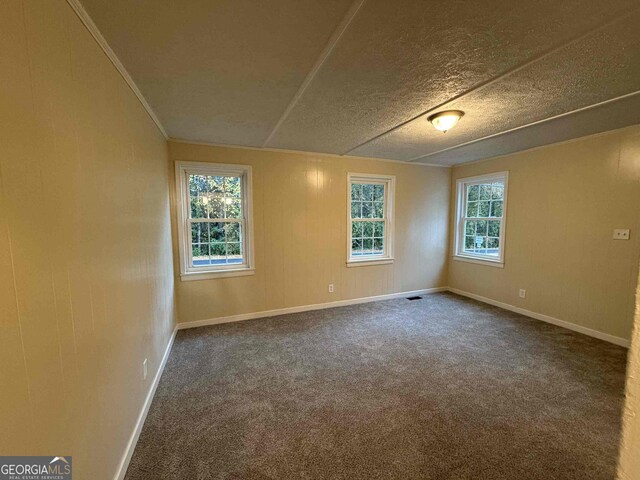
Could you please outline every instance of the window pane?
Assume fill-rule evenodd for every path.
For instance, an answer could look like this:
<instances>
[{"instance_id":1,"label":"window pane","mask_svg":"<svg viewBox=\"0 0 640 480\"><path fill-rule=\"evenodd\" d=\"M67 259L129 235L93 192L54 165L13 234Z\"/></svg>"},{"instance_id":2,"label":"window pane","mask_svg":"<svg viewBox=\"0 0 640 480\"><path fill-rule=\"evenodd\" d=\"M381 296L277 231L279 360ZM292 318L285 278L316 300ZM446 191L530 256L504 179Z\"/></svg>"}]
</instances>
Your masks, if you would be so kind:
<instances>
[{"instance_id":1,"label":"window pane","mask_svg":"<svg viewBox=\"0 0 640 480\"><path fill-rule=\"evenodd\" d=\"M363 237L373 237L373 222L363 222Z\"/></svg>"},{"instance_id":2,"label":"window pane","mask_svg":"<svg viewBox=\"0 0 640 480\"><path fill-rule=\"evenodd\" d=\"M192 243L192 262L193 266L209 265L209 245L206 243Z\"/></svg>"},{"instance_id":3,"label":"window pane","mask_svg":"<svg viewBox=\"0 0 640 480\"><path fill-rule=\"evenodd\" d=\"M502 201L492 201L491 204L491 216L494 217L502 217L503 203Z\"/></svg>"},{"instance_id":4,"label":"window pane","mask_svg":"<svg viewBox=\"0 0 640 480\"><path fill-rule=\"evenodd\" d=\"M479 200L489 200L491 197L491 185L489 184L481 184L479 190Z\"/></svg>"},{"instance_id":5,"label":"window pane","mask_svg":"<svg viewBox=\"0 0 640 480\"><path fill-rule=\"evenodd\" d=\"M373 253L373 239L371 238L364 238L363 241L363 254L365 255L369 255Z\"/></svg>"},{"instance_id":6,"label":"window pane","mask_svg":"<svg viewBox=\"0 0 640 480\"><path fill-rule=\"evenodd\" d=\"M226 246L228 259L232 264L231 260L240 260L241 262L241 247L239 242L235 242L233 243L227 243Z\"/></svg>"},{"instance_id":7,"label":"window pane","mask_svg":"<svg viewBox=\"0 0 640 480\"><path fill-rule=\"evenodd\" d=\"M221 223L209 223L209 233L211 242L216 242L223 243L225 242L224 223L220 222Z\"/></svg>"},{"instance_id":8,"label":"window pane","mask_svg":"<svg viewBox=\"0 0 640 480\"><path fill-rule=\"evenodd\" d=\"M361 212L361 202L352 202L351 207L351 217L354 218L363 218Z\"/></svg>"},{"instance_id":9,"label":"window pane","mask_svg":"<svg viewBox=\"0 0 640 480\"><path fill-rule=\"evenodd\" d=\"M380 202L384 201L384 185L376 185L378 184L374 185L374 196L373 200L376 201L380 201Z\"/></svg>"},{"instance_id":10,"label":"window pane","mask_svg":"<svg viewBox=\"0 0 640 480\"><path fill-rule=\"evenodd\" d=\"M362 185L360 184L352 184L351 189L351 196L352 200L356 200L357 201L361 200L362 192Z\"/></svg>"},{"instance_id":11,"label":"window pane","mask_svg":"<svg viewBox=\"0 0 640 480\"><path fill-rule=\"evenodd\" d=\"M492 186L492 193L491 198L493 199L497 199L502 200L504 197L504 184L500 183L494 183Z\"/></svg>"},{"instance_id":12,"label":"window pane","mask_svg":"<svg viewBox=\"0 0 640 480\"><path fill-rule=\"evenodd\" d=\"M474 221L466 221L465 224L465 234L468 235L475 235L476 222Z\"/></svg>"},{"instance_id":13,"label":"window pane","mask_svg":"<svg viewBox=\"0 0 640 480\"><path fill-rule=\"evenodd\" d=\"M478 203L476 202L470 202L468 203L467 212L467 217L477 217L478 215Z\"/></svg>"},{"instance_id":14,"label":"window pane","mask_svg":"<svg viewBox=\"0 0 640 480\"><path fill-rule=\"evenodd\" d=\"M488 236L495 237L499 237L500 235L500 221L488 221Z\"/></svg>"},{"instance_id":15,"label":"window pane","mask_svg":"<svg viewBox=\"0 0 640 480\"><path fill-rule=\"evenodd\" d=\"M488 238L487 249L487 254L490 255L498 256L499 254L499 239L490 237Z\"/></svg>"},{"instance_id":16,"label":"window pane","mask_svg":"<svg viewBox=\"0 0 640 480\"><path fill-rule=\"evenodd\" d=\"M363 202L362 205L362 218L372 218L373 210L373 203L371 202Z\"/></svg>"},{"instance_id":17,"label":"window pane","mask_svg":"<svg viewBox=\"0 0 640 480\"><path fill-rule=\"evenodd\" d=\"M373 199L373 189L374 185L370 184L363 184L362 187L362 200L365 201L372 201Z\"/></svg>"},{"instance_id":18,"label":"window pane","mask_svg":"<svg viewBox=\"0 0 640 480\"><path fill-rule=\"evenodd\" d=\"M374 207L373 218L384 218L384 203L382 202L374 202Z\"/></svg>"},{"instance_id":19,"label":"window pane","mask_svg":"<svg viewBox=\"0 0 640 480\"><path fill-rule=\"evenodd\" d=\"M211 193L224 193L224 177L220 176L198 175L189 175L189 183L190 197Z\"/></svg>"},{"instance_id":20,"label":"window pane","mask_svg":"<svg viewBox=\"0 0 640 480\"><path fill-rule=\"evenodd\" d=\"M360 255L362 254L361 249L362 251L362 239L353 239L352 242L352 255Z\"/></svg>"},{"instance_id":21,"label":"window pane","mask_svg":"<svg viewBox=\"0 0 640 480\"><path fill-rule=\"evenodd\" d=\"M468 253L488 255L487 254L497 254L497 252L492 252L488 245L488 237L480 235L473 236L465 236L465 242L464 251Z\"/></svg>"},{"instance_id":22,"label":"window pane","mask_svg":"<svg viewBox=\"0 0 640 480\"><path fill-rule=\"evenodd\" d=\"M480 221L476 221L476 235L481 235L486 236L487 234L488 222L485 220L478 220Z\"/></svg>"},{"instance_id":23,"label":"window pane","mask_svg":"<svg viewBox=\"0 0 640 480\"><path fill-rule=\"evenodd\" d=\"M241 181L240 177L225 177L225 181L224 185L225 191L225 195L228 197L241 197Z\"/></svg>"},{"instance_id":24,"label":"window pane","mask_svg":"<svg viewBox=\"0 0 640 480\"><path fill-rule=\"evenodd\" d=\"M372 224L373 228L373 236L379 238L383 238L384 236L384 222L369 222Z\"/></svg>"},{"instance_id":25,"label":"window pane","mask_svg":"<svg viewBox=\"0 0 640 480\"><path fill-rule=\"evenodd\" d=\"M474 242L475 236L465 236L465 244L464 251L472 249L474 246Z\"/></svg>"},{"instance_id":26,"label":"window pane","mask_svg":"<svg viewBox=\"0 0 640 480\"><path fill-rule=\"evenodd\" d=\"M207 193L203 195L197 195L190 198L190 218L209 218L207 213L208 211L210 198Z\"/></svg>"},{"instance_id":27,"label":"window pane","mask_svg":"<svg viewBox=\"0 0 640 480\"><path fill-rule=\"evenodd\" d=\"M385 254L384 253L384 240L381 238L375 238L374 241L374 254L379 255Z\"/></svg>"},{"instance_id":28,"label":"window pane","mask_svg":"<svg viewBox=\"0 0 640 480\"><path fill-rule=\"evenodd\" d=\"M362 237L363 227L363 222L359 222L356 221L352 222L352 238L357 238Z\"/></svg>"},{"instance_id":29,"label":"window pane","mask_svg":"<svg viewBox=\"0 0 640 480\"><path fill-rule=\"evenodd\" d=\"M225 218L225 208L227 211L227 218L238 218L241 216L242 192L241 193L242 185L241 176L233 177L202 175L189 175L190 214L192 218Z\"/></svg>"},{"instance_id":30,"label":"window pane","mask_svg":"<svg viewBox=\"0 0 640 480\"><path fill-rule=\"evenodd\" d=\"M225 218L241 218L241 198L225 197L224 201L225 205ZM213 218L218 218L217 216Z\"/></svg>"},{"instance_id":31,"label":"window pane","mask_svg":"<svg viewBox=\"0 0 640 480\"><path fill-rule=\"evenodd\" d=\"M226 264L226 247L224 243L211 243L210 245L211 259L211 263L217 265Z\"/></svg>"},{"instance_id":32,"label":"window pane","mask_svg":"<svg viewBox=\"0 0 640 480\"><path fill-rule=\"evenodd\" d=\"M193 222L191 226L192 239L192 243L209 243L209 222Z\"/></svg>"},{"instance_id":33,"label":"window pane","mask_svg":"<svg viewBox=\"0 0 640 480\"><path fill-rule=\"evenodd\" d=\"M482 201L478 203L478 217L489 217L490 209L490 202L486 201Z\"/></svg>"},{"instance_id":34,"label":"window pane","mask_svg":"<svg viewBox=\"0 0 640 480\"><path fill-rule=\"evenodd\" d=\"M477 201L479 196L479 186L477 185L471 185L468 187L467 196L467 200L470 201Z\"/></svg>"},{"instance_id":35,"label":"window pane","mask_svg":"<svg viewBox=\"0 0 640 480\"><path fill-rule=\"evenodd\" d=\"M221 177L217 177L202 175L189 175L189 188L190 196L193 197L207 193L210 193L214 191L213 187L216 179L221 179Z\"/></svg>"},{"instance_id":36,"label":"window pane","mask_svg":"<svg viewBox=\"0 0 640 480\"><path fill-rule=\"evenodd\" d=\"M476 235L474 238L475 243L474 247L476 251L480 249L486 249L487 241L487 237L479 235ZM477 252L480 253L486 253L484 252Z\"/></svg>"},{"instance_id":37,"label":"window pane","mask_svg":"<svg viewBox=\"0 0 640 480\"><path fill-rule=\"evenodd\" d=\"M209 191L215 194L224 194L224 185L225 177L221 176L210 176L208 177L204 177L209 179L209 185L210 189Z\"/></svg>"},{"instance_id":38,"label":"window pane","mask_svg":"<svg viewBox=\"0 0 640 480\"><path fill-rule=\"evenodd\" d=\"M224 229L225 234L226 242L239 242L240 240L241 228L241 224L234 222L230 222L225 224Z\"/></svg>"},{"instance_id":39,"label":"window pane","mask_svg":"<svg viewBox=\"0 0 640 480\"><path fill-rule=\"evenodd\" d=\"M208 198L207 210L208 212L207 218L213 218L217 219L224 218L224 197L219 195L215 195Z\"/></svg>"}]
</instances>

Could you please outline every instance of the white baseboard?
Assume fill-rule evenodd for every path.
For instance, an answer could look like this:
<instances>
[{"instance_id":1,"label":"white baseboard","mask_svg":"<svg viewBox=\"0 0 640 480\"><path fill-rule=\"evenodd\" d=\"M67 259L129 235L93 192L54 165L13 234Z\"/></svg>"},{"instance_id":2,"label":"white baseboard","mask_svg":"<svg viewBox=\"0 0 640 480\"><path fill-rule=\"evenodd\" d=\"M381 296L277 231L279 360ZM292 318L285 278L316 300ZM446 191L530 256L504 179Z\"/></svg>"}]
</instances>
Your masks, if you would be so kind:
<instances>
[{"instance_id":1,"label":"white baseboard","mask_svg":"<svg viewBox=\"0 0 640 480\"><path fill-rule=\"evenodd\" d=\"M114 480L123 480L133 454L143 426L160 380L169 356L178 328L174 328L155 376L151 384L141 411L136 422L134 429L128 443L123 457L118 467Z\"/></svg>"},{"instance_id":2,"label":"white baseboard","mask_svg":"<svg viewBox=\"0 0 640 480\"><path fill-rule=\"evenodd\" d=\"M351 305L406 297L447 291L449 287L438 287L412 291L389 294L330 302L263 311L207 319L182 323L178 323L177 329L186 329L231 322L270 317L279 315L331 308Z\"/></svg>"},{"instance_id":3,"label":"white baseboard","mask_svg":"<svg viewBox=\"0 0 640 480\"><path fill-rule=\"evenodd\" d=\"M518 313L525 316L529 317L571 330L596 338L624 347L629 348L631 342L628 340L585 327L549 316L531 311L505 303L475 294L449 287L447 291L485 303Z\"/></svg>"}]
</instances>

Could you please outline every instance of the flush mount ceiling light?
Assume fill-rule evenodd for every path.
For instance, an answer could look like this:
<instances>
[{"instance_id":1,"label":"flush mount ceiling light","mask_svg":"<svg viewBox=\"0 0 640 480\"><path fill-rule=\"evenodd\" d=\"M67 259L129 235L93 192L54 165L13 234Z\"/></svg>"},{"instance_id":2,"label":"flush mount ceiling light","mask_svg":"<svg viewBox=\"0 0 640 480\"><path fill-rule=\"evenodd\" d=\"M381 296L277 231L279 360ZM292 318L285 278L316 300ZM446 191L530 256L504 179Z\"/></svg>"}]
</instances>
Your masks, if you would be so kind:
<instances>
[{"instance_id":1,"label":"flush mount ceiling light","mask_svg":"<svg viewBox=\"0 0 640 480\"><path fill-rule=\"evenodd\" d=\"M428 117L428 121L439 131L446 132L455 126L464 114L464 112L459 110L451 110L439 112Z\"/></svg>"}]
</instances>

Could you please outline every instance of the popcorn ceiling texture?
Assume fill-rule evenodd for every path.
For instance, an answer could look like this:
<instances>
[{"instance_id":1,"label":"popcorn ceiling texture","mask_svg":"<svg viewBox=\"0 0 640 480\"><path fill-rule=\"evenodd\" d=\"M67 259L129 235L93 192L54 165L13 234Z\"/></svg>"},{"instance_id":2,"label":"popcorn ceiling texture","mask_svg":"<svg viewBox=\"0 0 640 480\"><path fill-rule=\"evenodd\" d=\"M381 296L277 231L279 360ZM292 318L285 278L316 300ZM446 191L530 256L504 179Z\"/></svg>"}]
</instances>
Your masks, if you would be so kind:
<instances>
[{"instance_id":1,"label":"popcorn ceiling texture","mask_svg":"<svg viewBox=\"0 0 640 480\"><path fill-rule=\"evenodd\" d=\"M640 48L640 37L637 26L640 22L640 11L620 20L505 77L499 81L473 91L459 100L448 103L444 108L461 110L465 112L464 118L455 129L445 135L432 128L424 129L425 119L419 119L352 152L357 155L368 156L390 156L404 160L408 160L511 129L620 96L639 89L640 55L635 54ZM640 115L636 114L631 119L628 115L621 117L634 123L640 122ZM598 117L591 119L591 125L599 125ZM552 125L546 125L546 134L553 131ZM583 129L589 125L580 125Z\"/></svg>"},{"instance_id":2,"label":"popcorn ceiling texture","mask_svg":"<svg viewBox=\"0 0 640 480\"><path fill-rule=\"evenodd\" d=\"M181 3L119 0L83 0L83 4L160 118L171 137L212 143L260 146L275 148L407 160L640 90L640 28L640 7L636 0L540 0L533 2L452 0L445 4L412 0L367 0L335 43L330 40L350 11L353 0L289 0L277 2L277 7L248 0L229 2L189 1L186 9ZM462 122L445 136L431 127L422 115L428 110L456 107L467 112ZM464 160L433 158L426 163L452 163L495 156L499 149L518 147L511 137L486 144L485 149L467 153ZM580 121L568 134L573 138L613 128L607 118L596 115ZM619 118L620 127L640 122L640 109L628 107ZM557 126L546 125L545 135L535 136L535 146L549 143ZM327 46L333 49L317 71L311 70ZM402 127L359 148L363 143L405 123Z\"/></svg>"},{"instance_id":3,"label":"popcorn ceiling texture","mask_svg":"<svg viewBox=\"0 0 640 480\"><path fill-rule=\"evenodd\" d=\"M625 349L580 334L452 294L434 294L417 301L400 299L179 331L125 479L134 480L217 478L252 480L301 479L611 480L615 473L624 385Z\"/></svg>"}]
</instances>

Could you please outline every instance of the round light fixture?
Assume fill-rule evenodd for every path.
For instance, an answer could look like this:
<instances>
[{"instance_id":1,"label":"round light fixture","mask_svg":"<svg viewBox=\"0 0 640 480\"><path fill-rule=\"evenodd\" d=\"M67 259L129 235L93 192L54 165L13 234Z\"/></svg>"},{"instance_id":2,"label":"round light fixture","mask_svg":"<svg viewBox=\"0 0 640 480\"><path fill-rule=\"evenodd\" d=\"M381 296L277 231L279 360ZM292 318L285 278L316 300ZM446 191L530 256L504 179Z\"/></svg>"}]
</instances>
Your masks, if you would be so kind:
<instances>
[{"instance_id":1,"label":"round light fixture","mask_svg":"<svg viewBox=\"0 0 640 480\"><path fill-rule=\"evenodd\" d=\"M428 121L439 131L446 132L455 126L464 114L464 112L459 110L450 110L436 113L428 117Z\"/></svg>"}]
</instances>

